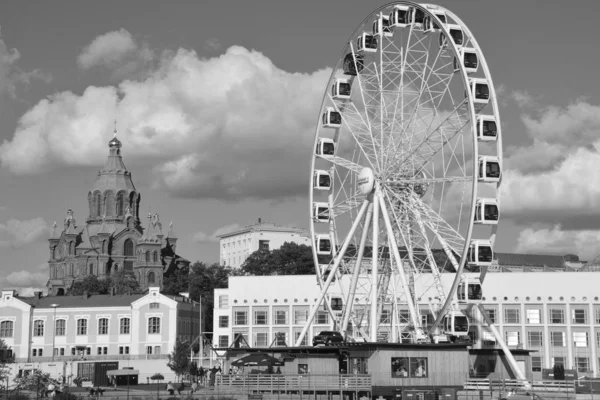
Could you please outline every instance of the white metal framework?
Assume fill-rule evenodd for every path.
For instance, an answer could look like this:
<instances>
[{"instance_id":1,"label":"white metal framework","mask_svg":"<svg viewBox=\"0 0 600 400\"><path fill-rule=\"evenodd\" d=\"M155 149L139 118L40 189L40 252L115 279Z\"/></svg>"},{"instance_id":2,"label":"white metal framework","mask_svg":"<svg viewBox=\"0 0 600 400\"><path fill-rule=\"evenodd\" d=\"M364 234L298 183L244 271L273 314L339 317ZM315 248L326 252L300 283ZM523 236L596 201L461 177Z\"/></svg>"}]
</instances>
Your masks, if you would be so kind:
<instances>
[{"instance_id":1,"label":"white metal framework","mask_svg":"<svg viewBox=\"0 0 600 400\"><path fill-rule=\"evenodd\" d=\"M296 343L301 343L318 309L329 310L337 328L349 340L412 342L450 340L469 334L459 304L477 303L476 299L457 298L457 290L462 281L461 293L469 293L481 288L480 281L467 283L461 277L466 270L479 270L488 266L495 239L499 212L498 189L501 182L502 158L500 119L492 79L480 47L466 25L450 11L438 6L402 1L383 6L367 17L351 35L327 84L316 129L310 178L310 211L313 254L321 295ZM456 273L451 287L443 287L440 274ZM427 310L419 309L424 300L430 304Z\"/></svg>"}]
</instances>

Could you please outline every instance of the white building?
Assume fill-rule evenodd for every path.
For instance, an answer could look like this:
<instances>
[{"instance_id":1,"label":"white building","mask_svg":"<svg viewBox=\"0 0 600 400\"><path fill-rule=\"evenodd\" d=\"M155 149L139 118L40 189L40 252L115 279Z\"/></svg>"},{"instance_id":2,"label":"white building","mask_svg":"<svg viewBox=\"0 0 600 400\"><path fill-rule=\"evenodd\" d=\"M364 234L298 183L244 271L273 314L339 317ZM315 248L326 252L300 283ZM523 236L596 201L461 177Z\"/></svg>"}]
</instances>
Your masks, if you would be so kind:
<instances>
[{"instance_id":1,"label":"white building","mask_svg":"<svg viewBox=\"0 0 600 400\"><path fill-rule=\"evenodd\" d=\"M535 350L532 356L531 374L537 381L542 379L542 369L561 364L568 369L577 369L580 375L600 376L600 276L597 272L588 272L584 269L578 273L559 270L552 272L506 272L488 273L483 284L483 305L503 336L509 347ZM315 304L320 291L315 276L298 276L230 277L228 289L215 289L214 330L214 347L229 347L236 336L240 333L250 346L259 347L293 345L304 325L311 307ZM315 321L309 330L304 343L310 345L314 334L332 327L332 321L324 310L318 313ZM486 341L494 338L488 329L475 323L471 327L470 334L481 347L495 345ZM419 308L424 321L432 322L426 295L420 298ZM449 288L455 274L442 274L444 287Z\"/></svg>"},{"instance_id":2,"label":"white building","mask_svg":"<svg viewBox=\"0 0 600 400\"><path fill-rule=\"evenodd\" d=\"M220 264L240 268L248 256L259 249L270 250L278 249L286 242L290 242L307 245L311 245L309 237L306 232L301 229L278 226L271 223L263 223L259 217L258 223L244 227L235 231L218 236L220 240Z\"/></svg>"}]
</instances>

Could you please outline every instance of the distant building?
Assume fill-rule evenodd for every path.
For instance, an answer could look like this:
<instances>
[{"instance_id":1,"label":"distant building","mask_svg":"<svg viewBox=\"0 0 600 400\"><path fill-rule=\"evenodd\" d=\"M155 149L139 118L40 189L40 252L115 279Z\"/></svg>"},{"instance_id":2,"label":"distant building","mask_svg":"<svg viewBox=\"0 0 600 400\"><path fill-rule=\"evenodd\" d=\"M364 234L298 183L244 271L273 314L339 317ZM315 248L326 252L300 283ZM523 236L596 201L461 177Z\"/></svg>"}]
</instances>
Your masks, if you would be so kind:
<instances>
[{"instance_id":1,"label":"distant building","mask_svg":"<svg viewBox=\"0 0 600 400\"><path fill-rule=\"evenodd\" d=\"M130 173L124 165L121 154L121 143L115 136L109 143L109 154L104 167L99 173L93 188L88 194L89 213L83 225L77 225L73 211L68 209L62 228L55 223L49 241L49 279L47 286L50 294L57 295L65 294L75 280L80 280L90 275L105 277L121 272L134 275L143 289L152 286L162 287L163 277L175 269L190 263L176 254L177 237L171 223L166 233L157 213L148 215L146 228L142 228L142 222L139 217L141 194L135 189Z\"/></svg>"},{"instance_id":2,"label":"distant building","mask_svg":"<svg viewBox=\"0 0 600 400\"><path fill-rule=\"evenodd\" d=\"M218 236L220 240L220 264L235 267L241 267L248 256L259 249L270 250L278 249L286 242L291 242L310 246L311 244L308 234L301 229L278 226L271 223L265 223L259 218L258 223Z\"/></svg>"},{"instance_id":3,"label":"distant building","mask_svg":"<svg viewBox=\"0 0 600 400\"><path fill-rule=\"evenodd\" d=\"M72 368L73 376L81 375L87 368L78 368L77 364L92 364L99 361L120 361L122 365L133 365L144 374L143 379L157 372L169 373L165 359L173 350L177 339L193 341L199 334L199 304L184 296L162 295L157 287L150 287L145 294L113 295L51 296L43 297L40 291L32 297L20 297L14 290L3 290L0 302L0 337L8 347L14 360L13 369L27 369L42 363L49 367L58 364L61 369ZM142 366L152 360L161 360L148 369ZM164 366L160 371L154 369Z\"/></svg>"}]
</instances>

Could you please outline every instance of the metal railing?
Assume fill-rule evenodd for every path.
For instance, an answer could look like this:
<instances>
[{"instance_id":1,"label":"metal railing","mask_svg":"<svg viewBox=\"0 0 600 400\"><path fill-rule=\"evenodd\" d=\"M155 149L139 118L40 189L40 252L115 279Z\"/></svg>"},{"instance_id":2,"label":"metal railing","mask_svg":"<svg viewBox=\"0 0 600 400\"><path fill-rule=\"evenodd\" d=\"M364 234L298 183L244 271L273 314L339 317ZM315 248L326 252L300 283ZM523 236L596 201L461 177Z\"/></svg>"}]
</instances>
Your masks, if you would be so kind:
<instances>
[{"instance_id":1,"label":"metal railing","mask_svg":"<svg viewBox=\"0 0 600 400\"><path fill-rule=\"evenodd\" d=\"M463 390L481 390L488 391L492 390L496 391L504 389L508 390L521 388L523 384L517 380L501 380L479 379L473 379L473 378L466 381L463 386ZM535 381L530 383L532 392L564 392L575 393L575 383L572 381Z\"/></svg>"},{"instance_id":2,"label":"metal railing","mask_svg":"<svg viewBox=\"0 0 600 400\"><path fill-rule=\"evenodd\" d=\"M216 382L216 386L222 389L226 388L237 389L241 392L267 392L272 393L310 391L371 391L371 375L340 375L336 374L326 375L307 374L303 375L261 374L250 374L248 375L223 375L217 376Z\"/></svg>"}]
</instances>

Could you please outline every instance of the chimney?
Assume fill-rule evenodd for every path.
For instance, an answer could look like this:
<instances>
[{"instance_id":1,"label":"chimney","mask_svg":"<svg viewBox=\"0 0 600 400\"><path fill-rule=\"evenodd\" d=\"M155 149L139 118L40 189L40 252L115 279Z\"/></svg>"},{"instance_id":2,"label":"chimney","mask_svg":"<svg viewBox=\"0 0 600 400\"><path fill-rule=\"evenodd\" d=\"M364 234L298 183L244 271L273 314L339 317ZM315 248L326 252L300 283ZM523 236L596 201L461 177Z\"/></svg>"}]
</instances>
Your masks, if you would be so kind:
<instances>
[{"instance_id":1,"label":"chimney","mask_svg":"<svg viewBox=\"0 0 600 400\"><path fill-rule=\"evenodd\" d=\"M34 293L34 297L37 299L41 299L42 297L43 292L41 291L35 291Z\"/></svg>"},{"instance_id":2,"label":"chimney","mask_svg":"<svg viewBox=\"0 0 600 400\"><path fill-rule=\"evenodd\" d=\"M83 299L87 299L89 296L89 294L87 290L84 290L83 293Z\"/></svg>"},{"instance_id":3,"label":"chimney","mask_svg":"<svg viewBox=\"0 0 600 400\"><path fill-rule=\"evenodd\" d=\"M261 219L259 216L258 220L258 224L261 224Z\"/></svg>"}]
</instances>

